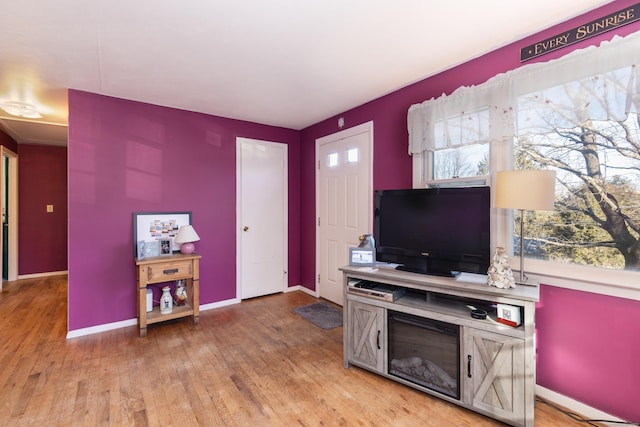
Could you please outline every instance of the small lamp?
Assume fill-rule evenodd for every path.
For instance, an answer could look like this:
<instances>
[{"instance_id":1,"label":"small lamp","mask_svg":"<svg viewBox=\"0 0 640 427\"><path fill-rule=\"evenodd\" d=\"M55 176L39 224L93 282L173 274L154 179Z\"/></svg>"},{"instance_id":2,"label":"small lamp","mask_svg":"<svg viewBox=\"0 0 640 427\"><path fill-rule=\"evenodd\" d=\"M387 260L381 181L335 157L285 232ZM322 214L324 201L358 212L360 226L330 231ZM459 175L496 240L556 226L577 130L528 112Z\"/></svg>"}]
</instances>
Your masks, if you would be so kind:
<instances>
[{"instance_id":1,"label":"small lamp","mask_svg":"<svg viewBox=\"0 0 640 427\"><path fill-rule=\"evenodd\" d=\"M184 254L190 254L194 252L195 248L193 242L201 240L192 225L185 225L180 227L178 232L174 240L175 243L181 244L180 252Z\"/></svg>"},{"instance_id":2,"label":"small lamp","mask_svg":"<svg viewBox=\"0 0 640 427\"><path fill-rule=\"evenodd\" d=\"M495 200L494 207L499 208L520 210L520 271L519 284L525 284L527 279L524 273L524 210L553 210L555 195L555 171L547 170L514 170L497 172L495 190Z\"/></svg>"}]
</instances>

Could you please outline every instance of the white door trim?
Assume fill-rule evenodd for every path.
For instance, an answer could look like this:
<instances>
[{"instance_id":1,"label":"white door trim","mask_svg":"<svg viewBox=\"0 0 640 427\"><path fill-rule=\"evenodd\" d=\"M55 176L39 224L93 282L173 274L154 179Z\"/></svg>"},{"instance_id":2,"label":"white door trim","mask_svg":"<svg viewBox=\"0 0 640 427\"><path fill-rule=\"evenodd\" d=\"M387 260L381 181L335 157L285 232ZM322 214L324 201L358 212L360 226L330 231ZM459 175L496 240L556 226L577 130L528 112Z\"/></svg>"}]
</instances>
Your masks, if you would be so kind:
<instances>
[{"instance_id":1,"label":"white door trim","mask_svg":"<svg viewBox=\"0 0 640 427\"><path fill-rule=\"evenodd\" d=\"M283 180L283 194L284 200L283 219L284 223L283 250L283 269L284 275L282 292L286 292L288 288L288 177L288 146L283 143L276 142L243 137L236 137L236 239L236 295L233 302L239 303L242 299L242 235L243 231L242 216L242 183L241 179L242 171L242 142L254 142L269 146L276 147L283 150L284 163Z\"/></svg>"},{"instance_id":2,"label":"white door trim","mask_svg":"<svg viewBox=\"0 0 640 427\"><path fill-rule=\"evenodd\" d=\"M369 177L368 202L369 207L368 212L368 229L373 229L373 145L374 137L373 120L365 123L316 139L315 150L315 183L316 229L315 238L316 242L315 249L315 275L314 273L315 288L314 297L320 297L320 283L318 279L321 270L320 265L320 232L319 219L321 210L320 205L320 182L319 175L320 147L325 144L331 143L363 133L368 133L369 137L369 158L370 163L368 167L370 175Z\"/></svg>"},{"instance_id":3,"label":"white door trim","mask_svg":"<svg viewBox=\"0 0 640 427\"><path fill-rule=\"evenodd\" d=\"M0 157L7 157L9 160L9 185L8 192L9 208L8 213L9 217L8 228L9 228L8 245L9 258L8 269L8 281L18 280L18 154L1 145L0 147ZM2 162L1 172L0 170L2 186L4 187L4 162ZM2 260L3 253L3 249L0 244L0 260ZM0 276L0 292L2 289L2 279ZM2 240L2 231L0 228L0 243Z\"/></svg>"}]
</instances>

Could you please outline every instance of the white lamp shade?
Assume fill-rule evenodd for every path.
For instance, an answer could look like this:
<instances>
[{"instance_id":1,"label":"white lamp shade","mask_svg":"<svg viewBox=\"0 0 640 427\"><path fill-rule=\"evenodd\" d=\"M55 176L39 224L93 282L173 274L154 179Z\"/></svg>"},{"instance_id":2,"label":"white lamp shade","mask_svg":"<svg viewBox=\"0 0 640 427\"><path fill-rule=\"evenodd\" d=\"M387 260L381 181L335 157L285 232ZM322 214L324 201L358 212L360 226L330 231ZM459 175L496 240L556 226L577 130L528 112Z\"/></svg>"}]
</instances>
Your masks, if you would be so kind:
<instances>
[{"instance_id":1,"label":"white lamp shade","mask_svg":"<svg viewBox=\"0 0 640 427\"><path fill-rule=\"evenodd\" d=\"M554 210L555 188L555 171L545 170L514 170L496 172L495 199L494 207L499 208L529 210Z\"/></svg>"},{"instance_id":2,"label":"white lamp shade","mask_svg":"<svg viewBox=\"0 0 640 427\"><path fill-rule=\"evenodd\" d=\"M200 239L193 226L189 225L181 226L174 240L174 242L179 244L184 243L189 243L201 240Z\"/></svg>"}]
</instances>

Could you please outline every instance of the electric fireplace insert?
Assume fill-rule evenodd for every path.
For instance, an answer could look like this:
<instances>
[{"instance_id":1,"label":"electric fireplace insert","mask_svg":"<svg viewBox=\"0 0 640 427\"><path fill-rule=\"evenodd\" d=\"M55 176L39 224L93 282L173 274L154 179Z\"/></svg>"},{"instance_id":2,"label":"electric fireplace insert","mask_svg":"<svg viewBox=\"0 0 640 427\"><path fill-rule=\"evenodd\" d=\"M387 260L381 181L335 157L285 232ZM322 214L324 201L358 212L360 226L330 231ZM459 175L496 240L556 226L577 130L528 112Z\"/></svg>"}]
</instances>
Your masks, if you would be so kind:
<instances>
[{"instance_id":1,"label":"electric fireplace insert","mask_svg":"<svg viewBox=\"0 0 640 427\"><path fill-rule=\"evenodd\" d=\"M456 399L460 400L460 329L458 325L388 310L388 370L389 374Z\"/></svg>"}]
</instances>

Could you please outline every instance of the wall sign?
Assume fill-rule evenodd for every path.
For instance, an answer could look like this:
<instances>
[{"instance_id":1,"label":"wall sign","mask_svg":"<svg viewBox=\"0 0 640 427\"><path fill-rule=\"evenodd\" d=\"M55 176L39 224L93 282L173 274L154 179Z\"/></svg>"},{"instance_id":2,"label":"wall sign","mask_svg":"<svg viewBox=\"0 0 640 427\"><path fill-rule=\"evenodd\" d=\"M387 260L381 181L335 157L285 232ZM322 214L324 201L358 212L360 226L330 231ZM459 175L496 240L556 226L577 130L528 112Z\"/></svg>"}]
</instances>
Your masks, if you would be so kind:
<instances>
[{"instance_id":1,"label":"wall sign","mask_svg":"<svg viewBox=\"0 0 640 427\"><path fill-rule=\"evenodd\" d=\"M639 20L640 18L640 3L638 3L585 24L541 41L521 49L520 56L520 63L572 44L620 27Z\"/></svg>"}]
</instances>

